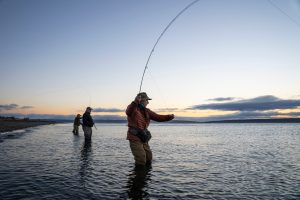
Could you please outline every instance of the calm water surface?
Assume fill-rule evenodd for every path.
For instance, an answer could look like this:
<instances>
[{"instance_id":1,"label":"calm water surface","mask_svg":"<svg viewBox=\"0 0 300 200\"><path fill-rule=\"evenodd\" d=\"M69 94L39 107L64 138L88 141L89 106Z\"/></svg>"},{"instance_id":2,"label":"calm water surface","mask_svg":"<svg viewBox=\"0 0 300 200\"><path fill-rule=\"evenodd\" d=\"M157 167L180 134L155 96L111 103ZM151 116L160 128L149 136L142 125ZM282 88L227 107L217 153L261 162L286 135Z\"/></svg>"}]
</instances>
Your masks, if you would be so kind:
<instances>
[{"instance_id":1,"label":"calm water surface","mask_svg":"<svg viewBox=\"0 0 300 200\"><path fill-rule=\"evenodd\" d=\"M98 124L97 130L93 129L92 143L85 143L82 131L78 137L71 134L72 124L58 124L37 127L11 133L1 134L0 153L0 199L47 199L51 200L74 199L300 199L300 124L212 124L190 125L151 125L150 129L154 138L149 142L155 157L152 166L144 169L135 169L133 160L127 140L125 140L126 126L122 124Z\"/></svg>"}]
</instances>

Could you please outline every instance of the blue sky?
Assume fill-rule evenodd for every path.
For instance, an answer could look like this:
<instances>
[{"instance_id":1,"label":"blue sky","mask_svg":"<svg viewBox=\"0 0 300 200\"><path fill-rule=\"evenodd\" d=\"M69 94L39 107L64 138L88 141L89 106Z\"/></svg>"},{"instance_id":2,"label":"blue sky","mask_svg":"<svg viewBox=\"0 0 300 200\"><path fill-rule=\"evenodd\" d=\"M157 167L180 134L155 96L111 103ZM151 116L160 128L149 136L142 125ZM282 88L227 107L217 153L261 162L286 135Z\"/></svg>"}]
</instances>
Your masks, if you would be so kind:
<instances>
[{"instance_id":1,"label":"blue sky","mask_svg":"<svg viewBox=\"0 0 300 200\"><path fill-rule=\"evenodd\" d=\"M71 115L83 111L87 105L99 109L97 114L108 115L124 115L123 111L138 92L141 77L148 55L157 38L165 27L179 11L192 1L182 0L142 0L107 0L87 1L65 0L47 0L43 1L33 0L22 1L12 0L1 0L0 5L0 93L0 114L8 113ZM211 102L212 99L232 97L228 102L249 101L262 96L267 101L294 100L300 99L299 85L300 63L299 55L300 49L300 0L247 0L243 1L233 0L200 0L176 20L163 37L156 48L146 71L143 88L153 99L149 107L162 113L175 112L175 116L203 117L241 114L241 110L224 110L214 108L202 109L206 106L220 101ZM257 113L274 112L267 117L277 116L276 112L287 113L292 112L293 117L298 111L298 106L287 109L277 108L270 110L253 110Z\"/></svg>"}]
</instances>

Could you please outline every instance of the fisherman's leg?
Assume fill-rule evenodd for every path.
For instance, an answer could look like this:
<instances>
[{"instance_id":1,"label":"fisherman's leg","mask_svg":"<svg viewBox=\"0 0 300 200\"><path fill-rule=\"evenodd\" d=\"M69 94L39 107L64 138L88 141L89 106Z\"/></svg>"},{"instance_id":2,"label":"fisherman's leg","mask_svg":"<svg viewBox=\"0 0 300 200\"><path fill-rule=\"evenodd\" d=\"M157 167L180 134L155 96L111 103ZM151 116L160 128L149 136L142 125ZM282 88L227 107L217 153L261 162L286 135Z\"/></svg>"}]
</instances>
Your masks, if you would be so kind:
<instances>
[{"instance_id":1,"label":"fisherman's leg","mask_svg":"<svg viewBox=\"0 0 300 200\"><path fill-rule=\"evenodd\" d=\"M90 127L85 127L86 130L84 134L85 138L85 139L90 140L91 140L92 132L92 128Z\"/></svg>"},{"instance_id":2,"label":"fisherman's leg","mask_svg":"<svg viewBox=\"0 0 300 200\"><path fill-rule=\"evenodd\" d=\"M74 125L74 129L76 136L79 132L79 127L76 125Z\"/></svg>"},{"instance_id":3,"label":"fisherman's leg","mask_svg":"<svg viewBox=\"0 0 300 200\"><path fill-rule=\"evenodd\" d=\"M146 154L146 164L149 165L151 164L152 160L152 152L148 143L144 143L143 146L144 149Z\"/></svg>"},{"instance_id":4,"label":"fisherman's leg","mask_svg":"<svg viewBox=\"0 0 300 200\"><path fill-rule=\"evenodd\" d=\"M90 139L89 135L90 137L90 132L89 128L91 127L83 126L83 130L85 139Z\"/></svg>"},{"instance_id":5,"label":"fisherman's leg","mask_svg":"<svg viewBox=\"0 0 300 200\"><path fill-rule=\"evenodd\" d=\"M86 126L82 126L82 129L84 133L84 137L86 134Z\"/></svg>"},{"instance_id":6,"label":"fisherman's leg","mask_svg":"<svg viewBox=\"0 0 300 200\"><path fill-rule=\"evenodd\" d=\"M92 127L89 127L90 131L90 139L92 136Z\"/></svg>"},{"instance_id":7,"label":"fisherman's leg","mask_svg":"<svg viewBox=\"0 0 300 200\"><path fill-rule=\"evenodd\" d=\"M136 166L137 165L143 165L143 167L146 163L146 153L143 147L143 143L135 141L129 141L132 154L133 154Z\"/></svg>"}]
</instances>

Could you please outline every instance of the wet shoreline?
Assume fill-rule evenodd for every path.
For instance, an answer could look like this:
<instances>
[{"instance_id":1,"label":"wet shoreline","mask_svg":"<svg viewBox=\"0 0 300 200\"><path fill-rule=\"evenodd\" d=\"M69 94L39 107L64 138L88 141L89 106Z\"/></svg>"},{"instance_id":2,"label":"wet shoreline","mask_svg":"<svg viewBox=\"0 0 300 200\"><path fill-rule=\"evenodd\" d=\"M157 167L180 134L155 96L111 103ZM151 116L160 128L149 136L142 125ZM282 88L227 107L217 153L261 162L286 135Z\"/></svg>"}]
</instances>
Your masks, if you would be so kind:
<instances>
[{"instance_id":1,"label":"wet shoreline","mask_svg":"<svg viewBox=\"0 0 300 200\"><path fill-rule=\"evenodd\" d=\"M6 120L0 119L0 133L6 132L10 132L16 130L23 129L31 127L37 127L35 126L46 125L53 124L57 123L55 121L39 120L26 120L20 119L10 120Z\"/></svg>"}]
</instances>

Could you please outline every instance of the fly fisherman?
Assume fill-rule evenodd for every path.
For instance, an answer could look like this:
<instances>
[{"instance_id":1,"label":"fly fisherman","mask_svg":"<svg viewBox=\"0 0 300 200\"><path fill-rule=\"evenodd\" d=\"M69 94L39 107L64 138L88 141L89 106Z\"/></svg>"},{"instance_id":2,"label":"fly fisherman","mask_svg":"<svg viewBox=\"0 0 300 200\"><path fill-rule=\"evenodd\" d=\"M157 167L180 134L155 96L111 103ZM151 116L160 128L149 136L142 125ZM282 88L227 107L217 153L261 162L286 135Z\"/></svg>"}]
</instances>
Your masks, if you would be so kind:
<instances>
[{"instance_id":1,"label":"fly fisherman","mask_svg":"<svg viewBox=\"0 0 300 200\"><path fill-rule=\"evenodd\" d=\"M148 143L151 138L151 134L147 129L150 123L150 119L158 122L169 121L175 118L173 114L165 115L160 115L154 112L147 108L146 108L149 103L148 101L151 100L145 92L140 92L136 97L134 101L127 107L126 112L128 122L128 126L127 139L129 142L132 154L133 154L136 166L141 166L150 165L152 160L152 152Z\"/></svg>"},{"instance_id":2,"label":"fly fisherman","mask_svg":"<svg viewBox=\"0 0 300 200\"><path fill-rule=\"evenodd\" d=\"M82 126L84 133L85 139L87 140L91 140L92 132L92 128L94 125L93 118L92 120L91 113L92 109L91 107L87 107L85 113L83 115L82 120L83 124L82 122Z\"/></svg>"},{"instance_id":3,"label":"fly fisherman","mask_svg":"<svg viewBox=\"0 0 300 200\"><path fill-rule=\"evenodd\" d=\"M81 116L82 115L78 114L77 115L74 120L73 125L73 131L72 131L74 135L78 135L79 133L79 126L83 123L80 122Z\"/></svg>"}]
</instances>

